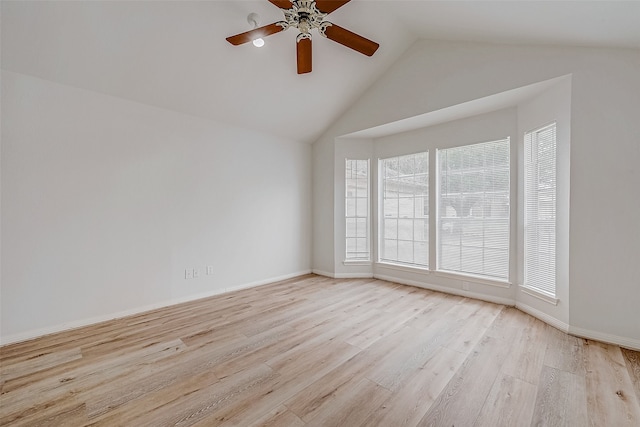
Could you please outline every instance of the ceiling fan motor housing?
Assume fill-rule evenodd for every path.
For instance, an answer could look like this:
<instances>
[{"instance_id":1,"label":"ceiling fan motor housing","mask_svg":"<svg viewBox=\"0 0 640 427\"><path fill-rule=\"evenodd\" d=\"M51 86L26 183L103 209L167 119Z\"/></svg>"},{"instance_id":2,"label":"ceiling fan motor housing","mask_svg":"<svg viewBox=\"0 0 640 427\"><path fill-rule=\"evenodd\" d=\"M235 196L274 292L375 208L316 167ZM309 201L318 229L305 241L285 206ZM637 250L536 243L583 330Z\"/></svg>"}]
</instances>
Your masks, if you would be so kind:
<instances>
[{"instance_id":1,"label":"ceiling fan motor housing","mask_svg":"<svg viewBox=\"0 0 640 427\"><path fill-rule=\"evenodd\" d=\"M302 39L311 37L311 30L316 29L325 37L324 31L331 23L323 21L328 14L322 12L317 8L315 0L294 0L291 5L291 9L282 9L285 16L285 20L277 23L285 30L291 27L297 28L300 32L297 38L298 43Z\"/></svg>"}]
</instances>

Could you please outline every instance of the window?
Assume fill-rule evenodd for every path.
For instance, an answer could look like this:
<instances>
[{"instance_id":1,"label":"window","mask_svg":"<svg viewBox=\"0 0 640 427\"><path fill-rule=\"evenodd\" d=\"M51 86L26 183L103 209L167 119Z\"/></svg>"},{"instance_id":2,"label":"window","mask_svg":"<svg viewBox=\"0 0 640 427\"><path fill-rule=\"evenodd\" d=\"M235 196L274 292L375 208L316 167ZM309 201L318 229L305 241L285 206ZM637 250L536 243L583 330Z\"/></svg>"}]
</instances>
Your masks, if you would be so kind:
<instances>
[{"instance_id":1,"label":"window","mask_svg":"<svg viewBox=\"0 0 640 427\"><path fill-rule=\"evenodd\" d=\"M429 226L428 205L428 152L414 154L380 160L380 179L382 187L382 200L380 230L380 260L422 267L428 267L429 252L428 247Z\"/></svg>"},{"instance_id":2,"label":"window","mask_svg":"<svg viewBox=\"0 0 640 427\"><path fill-rule=\"evenodd\" d=\"M439 180L438 211L438 270L478 275L500 280L509 280L510 200L510 140L508 139L438 150Z\"/></svg>"},{"instance_id":3,"label":"window","mask_svg":"<svg viewBox=\"0 0 640 427\"><path fill-rule=\"evenodd\" d=\"M346 159L346 185L345 192L346 198L345 202L346 210L346 260L370 260L369 229L369 160L356 160Z\"/></svg>"},{"instance_id":4,"label":"window","mask_svg":"<svg viewBox=\"0 0 640 427\"><path fill-rule=\"evenodd\" d=\"M556 160L556 123L552 124L525 134L524 187L524 285L555 297L556 287Z\"/></svg>"}]
</instances>

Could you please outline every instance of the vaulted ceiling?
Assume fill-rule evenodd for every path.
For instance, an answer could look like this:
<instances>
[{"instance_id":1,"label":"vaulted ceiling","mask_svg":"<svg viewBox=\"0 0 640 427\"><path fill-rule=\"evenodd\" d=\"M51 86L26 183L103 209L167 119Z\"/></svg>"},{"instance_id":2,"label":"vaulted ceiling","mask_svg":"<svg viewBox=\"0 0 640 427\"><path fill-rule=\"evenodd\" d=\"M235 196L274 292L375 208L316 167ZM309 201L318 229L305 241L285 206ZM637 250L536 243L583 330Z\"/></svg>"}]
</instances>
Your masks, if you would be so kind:
<instances>
[{"instance_id":1,"label":"vaulted ceiling","mask_svg":"<svg viewBox=\"0 0 640 427\"><path fill-rule=\"evenodd\" d=\"M313 73L296 75L295 43L296 29L269 36L264 47L256 48L251 45L232 46L224 38L251 29L246 17L253 12L258 14L262 25L283 19L281 11L266 0L252 1L230 1L68 2L2 1L2 68L81 88L310 143L316 140L330 124L358 98L417 39L431 39L502 43L640 48L640 1L592 1L380 1L354 0L331 14L327 19L381 44L374 57L367 57L315 34L313 38Z\"/></svg>"}]
</instances>

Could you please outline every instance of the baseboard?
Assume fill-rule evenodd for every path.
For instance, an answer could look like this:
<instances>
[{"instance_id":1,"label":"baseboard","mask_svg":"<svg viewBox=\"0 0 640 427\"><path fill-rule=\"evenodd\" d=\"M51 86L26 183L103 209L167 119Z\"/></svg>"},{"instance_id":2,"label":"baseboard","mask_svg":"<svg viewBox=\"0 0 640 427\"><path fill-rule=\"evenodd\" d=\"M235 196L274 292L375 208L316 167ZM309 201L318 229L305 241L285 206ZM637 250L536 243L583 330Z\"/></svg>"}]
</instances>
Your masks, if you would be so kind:
<instances>
[{"instance_id":1,"label":"baseboard","mask_svg":"<svg viewBox=\"0 0 640 427\"><path fill-rule=\"evenodd\" d=\"M515 306L515 300L507 298L499 297L462 290L415 281L385 275L375 274L375 278L392 282L421 288L466 297L503 305L511 306Z\"/></svg>"},{"instance_id":2,"label":"baseboard","mask_svg":"<svg viewBox=\"0 0 640 427\"><path fill-rule=\"evenodd\" d=\"M633 339L580 328L572 326L526 304L507 298L498 297L441 286L379 274L373 274L374 278L435 291L467 297L499 304L510 306L514 306L518 309L566 333L583 338L591 339L616 345L633 350L640 351L640 341ZM366 274L334 274L318 270L311 271L316 274L333 278L367 278L373 276Z\"/></svg>"},{"instance_id":3,"label":"baseboard","mask_svg":"<svg viewBox=\"0 0 640 427\"><path fill-rule=\"evenodd\" d=\"M305 275L313 273L311 269L272 278L264 280L256 281L232 287L225 288L224 292L220 293L226 293L239 290L256 287L273 283Z\"/></svg>"},{"instance_id":4,"label":"baseboard","mask_svg":"<svg viewBox=\"0 0 640 427\"><path fill-rule=\"evenodd\" d=\"M564 332L577 337L598 341L615 345L637 351L640 351L640 340L629 338L573 326L560 321L542 312L524 304L519 303L515 306L522 311L533 316L546 323Z\"/></svg>"},{"instance_id":5,"label":"baseboard","mask_svg":"<svg viewBox=\"0 0 640 427\"><path fill-rule=\"evenodd\" d=\"M0 337L0 346L21 342L51 334L75 329L99 323L142 313L178 304L197 300L235 291L269 284L312 273L311 269L303 271L297 272L268 279L256 281L236 286L218 289L208 292L196 294L164 301L118 312L65 323L49 327L32 330L10 335L5 337Z\"/></svg>"},{"instance_id":6,"label":"baseboard","mask_svg":"<svg viewBox=\"0 0 640 427\"><path fill-rule=\"evenodd\" d=\"M506 298L497 297L405 279L383 275L341 273L335 274L314 269L297 272L268 279L251 282L240 285L174 299L105 315L33 330L0 338L0 346L28 340L59 332L66 331L142 313L161 308L214 296L234 291L261 286L312 273L332 278L375 278L392 282L481 300L515 307L524 312L566 333L582 338L595 340L616 345L633 350L640 351L640 340L628 338L572 326L557 319L528 305Z\"/></svg>"},{"instance_id":7,"label":"baseboard","mask_svg":"<svg viewBox=\"0 0 640 427\"><path fill-rule=\"evenodd\" d=\"M314 269L313 268L312 273L319 275L337 279L344 279L365 278L372 278L375 276L371 273L332 273L320 270Z\"/></svg>"},{"instance_id":8,"label":"baseboard","mask_svg":"<svg viewBox=\"0 0 640 427\"><path fill-rule=\"evenodd\" d=\"M633 339L581 328L572 326L528 305L507 298L495 297L452 288L444 287L416 281L408 280L390 276L375 274L375 278L401 284L467 297L504 305L513 306L522 311L564 332L578 337L595 340L616 345L633 350L640 351L640 340Z\"/></svg>"},{"instance_id":9,"label":"baseboard","mask_svg":"<svg viewBox=\"0 0 640 427\"><path fill-rule=\"evenodd\" d=\"M322 270L314 269L313 268L312 273L315 274L331 278L336 278L334 274L334 273L327 272Z\"/></svg>"},{"instance_id":10,"label":"baseboard","mask_svg":"<svg viewBox=\"0 0 640 427\"><path fill-rule=\"evenodd\" d=\"M375 278L388 281L456 295L468 297L481 300L510 306L514 306L518 309L566 333L579 337L598 341L616 345L636 351L640 351L640 340L633 339L581 328L572 326L526 304L505 298L497 297L450 288L394 277L375 274Z\"/></svg>"},{"instance_id":11,"label":"baseboard","mask_svg":"<svg viewBox=\"0 0 640 427\"><path fill-rule=\"evenodd\" d=\"M333 276L336 278L343 278L347 279L358 278L372 278L375 276L371 273L337 273Z\"/></svg>"},{"instance_id":12,"label":"baseboard","mask_svg":"<svg viewBox=\"0 0 640 427\"><path fill-rule=\"evenodd\" d=\"M569 326L568 333L577 337L599 341L620 346L631 350L640 351L640 340L630 339L632 338L623 337L601 332L585 329L573 326Z\"/></svg>"},{"instance_id":13,"label":"baseboard","mask_svg":"<svg viewBox=\"0 0 640 427\"><path fill-rule=\"evenodd\" d=\"M562 331L568 334L570 326L566 323L559 320L549 315L526 304L520 302L516 302L516 308Z\"/></svg>"}]
</instances>

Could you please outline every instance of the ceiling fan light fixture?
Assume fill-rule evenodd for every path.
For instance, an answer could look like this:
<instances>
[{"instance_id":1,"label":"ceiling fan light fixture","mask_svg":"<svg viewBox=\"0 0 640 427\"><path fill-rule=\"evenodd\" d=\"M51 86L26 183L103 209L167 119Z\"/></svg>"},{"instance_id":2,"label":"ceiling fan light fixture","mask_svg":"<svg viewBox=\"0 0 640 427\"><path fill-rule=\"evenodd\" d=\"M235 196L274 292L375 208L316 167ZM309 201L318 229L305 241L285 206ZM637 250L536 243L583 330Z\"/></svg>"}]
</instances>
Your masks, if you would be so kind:
<instances>
[{"instance_id":1,"label":"ceiling fan light fixture","mask_svg":"<svg viewBox=\"0 0 640 427\"><path fill-rule=\"evenodd\" d=\"M250 13L247 18L247 21L252 25L254 29L258 28L259 22L259 18L258 14L254 13ZM252 39L252 44L256 47L258 48L263 47L265 43L263 39L261 38L257 38L253 40Z\"/></svg>"}]
</instances>

